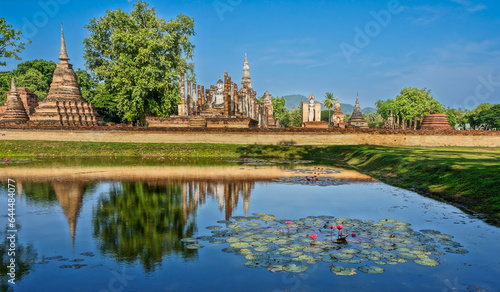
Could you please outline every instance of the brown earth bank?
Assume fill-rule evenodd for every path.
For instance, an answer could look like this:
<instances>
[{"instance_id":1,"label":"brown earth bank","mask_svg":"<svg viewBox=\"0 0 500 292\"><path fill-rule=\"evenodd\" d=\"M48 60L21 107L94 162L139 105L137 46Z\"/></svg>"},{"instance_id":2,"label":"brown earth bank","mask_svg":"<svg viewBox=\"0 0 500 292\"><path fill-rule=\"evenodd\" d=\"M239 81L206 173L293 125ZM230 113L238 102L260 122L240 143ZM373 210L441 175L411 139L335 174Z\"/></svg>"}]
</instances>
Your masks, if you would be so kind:
<instances>
[{"instance_id":1,"label":"brown earth bank","mask_svg":"<svg viewBox=\"0 0 500 292\"><path fill-rule=\"evenodd\" d=\"M126 129L105 127L87 128L80 127L62 129L25 127L15 128L0 128L0 140L33 140L56 141L107 142L154 143L196 143L229 144L290 145L374 145L381 146L385 145L400 146L458 146L481 147L500 147L500 131L425 131L403 130L382 130L378 129L370 130L338 129L277 129L273 130L267 129L229 130L189 129L163 130L135 127Z\"/></svg>"}]
</instances>

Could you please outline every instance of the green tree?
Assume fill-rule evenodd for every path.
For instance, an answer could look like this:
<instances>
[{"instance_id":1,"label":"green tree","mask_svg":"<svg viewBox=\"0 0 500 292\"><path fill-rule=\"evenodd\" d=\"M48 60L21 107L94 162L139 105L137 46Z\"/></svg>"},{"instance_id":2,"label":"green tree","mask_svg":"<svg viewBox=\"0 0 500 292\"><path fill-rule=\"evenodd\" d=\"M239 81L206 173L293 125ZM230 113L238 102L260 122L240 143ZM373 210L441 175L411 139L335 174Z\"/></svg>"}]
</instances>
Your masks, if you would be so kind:
<instances>
[{"instance_id":1,"label":"green tree","mask_svg":"<svg viewBox=\"0 0 500 292\"><path fill-rule=\"evenodd\" d=\"M381 115L377 112L367 112L363 114L364 119L367 121L370 128L377 128L381 126L384 122L384 120Z\"/></svg>"},{"instance_id":2,"label":"green tree","mask_svg":"<svg viewBox=\"0 0 500 292\"><path fill-rule=\"evenodd\" d=\"M333 108L335 103L334 98L334 94L331 92L327 92L325 95L325 101L324 99L323 104L328 110L328 117L329 126L331 123L331 114L330 112L332 108Z\"/></svg>"},{"instance_id":3,"label":"green tree","mask_svg":"<svg viewBox=\"0 0 500 292\"><path fill-rule=\"evenodd\" d=\"M273 107L273 114L275 118L278 117L280 118L280 122L282 126L286 127L290 126L290 111L285 107L286 101L283 97L273 97L271 96Z\"/></svg>"},{"instance_id":4,"label":"green tree","mask_svg":"<svg viewBox=\"0 0 500 292\"><path fill-rule=\"evenodd\" d=\"M480 118L480 113L483 111L487 111L493 106L488 103L483 103L479 105L474 109L467 113L465 119L467 123L469 123L470 127L476 130L486 127L483 123Z\"/></svg>"},{"instance_id":5,"label":"green tree","mask_svg":"<svg viewBox=\"0 0 500 292\"><path fill-rule=\"evenodd\" d=\"M448 107L449 108L445 109L445 112L447 116L448 121L451 127L455 128L455 127L457 124L457 112L459 112L455 109Z\"/></svg>"},{"instance_id":6,"label":"green tree","mask_svg":"<svg viewBox=\"0 0 500 292\"><path fill-rule=\"evenodd\" d=\"M47 96L49 91L56 65L53 61L48 61L40 59L26 61L17 65L17 69L10 72L0 72L0 104L4 103L6 99L6 95L5 92L10 91L11 79L13 76L16 80L16 84L20 87L27 87L42 100Z\"/></svg>"},{"instance_id":7,"label":"green tree","mask_svg":"<svg viewBox=\"0 0 500 292\"><path fill-rule=\"evenodd\" d=\"M76 72L77 78L83 98L88 102L93 104L97 110L99 114L103 117L106 122L120 122L121 120L117 106L117 102L113 95L103 82L99 82L90 74L84 70L78 69Z\"/></svg>"},{"instance_id":8,"label":"green tree","mask_svg":"<svg viewBox=\"0 0 500 292\"><path fill-rule=\"evenodd\" d=\"M14 73L12 72L0 72L0 105L4 104L7 98L7 96L6 92L10 91L12 77L14 77Z\"/></svg>"},{"instance_id":9,"label":"green tree","mask_svg":"<svg viewBox=\"0 0 500 292\"><path fill-rule=\"evenodd\" d=\"M303 102L301 102L299 106L300 107L294 106L292 108L292 112L291 110L290 115L291 125L296 127L300 127L302 123L302 108Z\"/></svg>"},{"instance_id":10,"label":"green tree","mask_svg":"<svg viewBox=\"0 0 500 292\"><path fill-rule=\"evenodd\" d=\"M478 115L478 119L483 126L484 124L484 128L489 129L500 129L500 104L495 104L497 105L494 105L490 108L486 110L481 111Z\"/></svg>"},{"instance_id":11,"label":"green tree","mask_svg":"<svg viewBox=\"0 0 500 292\"><path fill-rule=\"evenodd\" d=\"M352 115L352 113L350 114L345 114L344 117L344 122L347 123L349 122Z\"/></svg>"},{"instance_id":12,"label":"green tree","mask_svg":"<svg viewBox=\"0 0 500 292\"><path fill-rule=\"evenodd\" d=\"M104 82L116 99L118 110L123 119L128 121L139 119L144 125L146 115L168 116L176 112L177 105L180 101L180 74L183 69L189 78L194 80L194 64L189 62L193 57L194 46L190 41L190 37L194 35L194 19L181 14L167 22L162 18L157 17L154 8L148 8L148 4L143 1L137 1L134 5L134 9L128 14L121 10L108 10L104 16L90 20L89 24L85 26L88 31L89 36L84 39L84 57L86 61L86 65L93 73L99 82Z\"/></svg>"},{"instance_id":13,"label":"green tree","mask_svg":"<svg viewBox=\"0 0 500 292\"><path fill-rule=\"evenodd\" d=\"M0 59L5 58L13 58L17 60L21 60L18 54L25 49L25 43L20 41L22 32L18 30L13 29L12 25L7 24L6 20L4 18L0 18ZM6 66L6 62L0 62L0 66ZM31 43L31 40L28 39L28 42Z\"/></svg>"},{"instance_id":14,"label":"green tree","mask_svg":"<svg viewBox=\"0 0 500 292\"><path fill-rule=\"evenodd\" d=\"M44 99L48 94L50 87L44 79L43 74L39 71L33 68L29 68L25 73L21 75L16 78L16 85L20 87L25 87L31 90L35 94L37 95L40 101Z\"/></svg>"},{"instance_id":15,"label":"green tree","mask_svg":"<svg viewBox=\"0 0 500 292\"><path fill-rule=\"evenodd\" d=\"M395 115L400 114L395 105L395 101L392 99L387 99L386 101L380 100L378 100L375 104L377 108L377 113L379 113L385 121L389 117L391 112Z\"/></svg>"}]
</instances>

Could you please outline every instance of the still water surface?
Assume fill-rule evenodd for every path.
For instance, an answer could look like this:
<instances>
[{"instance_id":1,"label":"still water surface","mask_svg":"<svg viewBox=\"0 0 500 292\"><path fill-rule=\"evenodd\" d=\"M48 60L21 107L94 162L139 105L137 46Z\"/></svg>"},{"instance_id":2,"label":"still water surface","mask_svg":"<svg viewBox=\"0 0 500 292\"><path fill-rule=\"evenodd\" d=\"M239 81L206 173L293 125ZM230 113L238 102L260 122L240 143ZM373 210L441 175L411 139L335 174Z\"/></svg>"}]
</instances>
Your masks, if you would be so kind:
<instances>
[{"instance_id":1,"label":"still water surface","mask_svg":"<svg viewBox=\"0 0 500 292\"><path fill-rule=\"evenodd\" d=\"M15 286L8 284L4 268L1 277L2 291L279 291L500 291L500 230L466 214L454 207L374 180L352 171L333 167L308 165L254 165L235 163L214 166L166 165L79 167L28 164L22 167L13 165L1 169L2 183L0 202L3 225L7 225L7 177L16 180L17 253L22 264L18 266ZM301 218L325 215L344 218L379 221L387 218L409 223L412 230L432 229L451 236L469 252L465 254L444 253L434 257L440 264L436 266L422 266L411 261L394 265L384 265L384 274L371 275L357 270L362 264L319 262L315 264L297 263L309 267L303 273L271 272L265 268L250 268L245 266L245 256L223 252L230 245L199 241L205 247L191 250L181 239L213 235L206 227L215 225L226 226L216 221L230 220L232 216L252 216L253 212L271 214L278 218L295 221ZM340 276L331 272L332 265L354 268L356 275ZM3 249L2 267L9 260ZM316 175L320 181L306 180ZM363 231L358 231L357 238L363 238Z\"/></svg>"}]
</instances>

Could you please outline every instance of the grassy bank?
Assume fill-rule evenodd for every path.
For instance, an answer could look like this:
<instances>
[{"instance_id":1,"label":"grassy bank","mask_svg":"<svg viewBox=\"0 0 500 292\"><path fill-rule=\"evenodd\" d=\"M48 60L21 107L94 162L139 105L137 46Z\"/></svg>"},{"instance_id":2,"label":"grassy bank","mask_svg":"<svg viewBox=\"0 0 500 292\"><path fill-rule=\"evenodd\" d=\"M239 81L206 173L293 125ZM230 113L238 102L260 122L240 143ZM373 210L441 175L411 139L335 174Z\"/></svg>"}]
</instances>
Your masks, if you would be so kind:
<instances>
[{"instance_id":1,"label":"grassy bank","mask_svg":"<svg viewBox=\"0 0 500 292\"><path fill-rule=\"evenodd\" d=\"M129 157L133 156L176 158L230 158L249 157L262 158L266 157L312 159L332 163L342 163L355 168L361 172L393 185L414 190L420 193L460 205L474 212L483 213L492 221L500 224L500 153L499 149L483 148L434 147L349 146L303 146L241 145L187 144L150 144L71 142L15 141L0 141L0 154L11 158L24 157Z\"/></svg>"}]
</instances>

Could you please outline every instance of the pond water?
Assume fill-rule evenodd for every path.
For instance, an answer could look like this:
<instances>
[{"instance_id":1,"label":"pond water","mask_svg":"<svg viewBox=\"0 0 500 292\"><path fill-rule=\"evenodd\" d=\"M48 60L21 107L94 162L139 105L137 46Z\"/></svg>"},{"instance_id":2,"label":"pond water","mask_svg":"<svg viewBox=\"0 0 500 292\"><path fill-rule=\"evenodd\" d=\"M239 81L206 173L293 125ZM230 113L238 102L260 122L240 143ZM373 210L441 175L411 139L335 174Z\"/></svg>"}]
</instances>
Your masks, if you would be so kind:
<instances>
[{"instance_id":1,"label":"pond water","mask_svg":"<svg viewBox=\"0 0 500 292\"><path fill-rule=\"evenodd\" d=\"M1 276L1 291L334 291L500 291L500 230L447 204L423 197L413 192L390 186L348 169L313 164L287 163L242 160L226 162L135 163L55 161L21 162L0 168L0 176L2 180L0 201L3 244ZM8 179L15 180L16 275L15 285L7 284L6 267L11 259L8 255ZM338 232L337 225L343 225L342 231L348 243L337 243Z\"/></svg>"}]
</instances>

